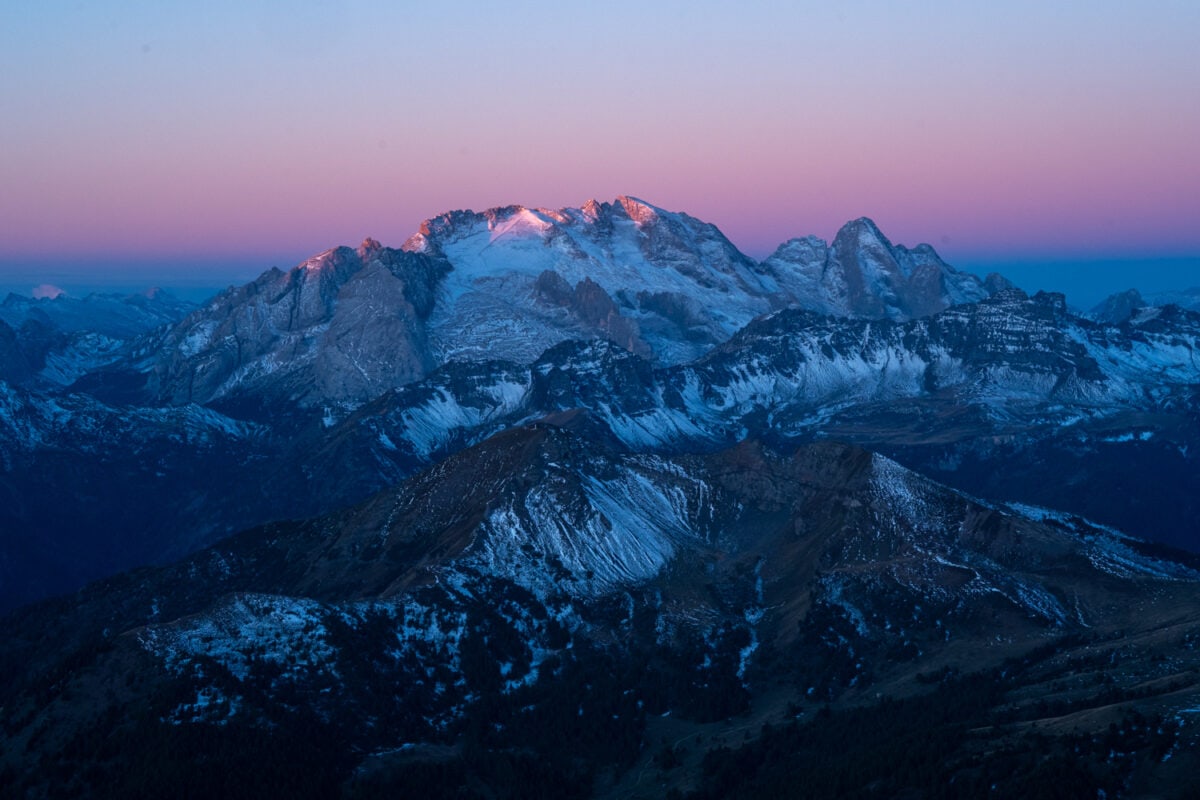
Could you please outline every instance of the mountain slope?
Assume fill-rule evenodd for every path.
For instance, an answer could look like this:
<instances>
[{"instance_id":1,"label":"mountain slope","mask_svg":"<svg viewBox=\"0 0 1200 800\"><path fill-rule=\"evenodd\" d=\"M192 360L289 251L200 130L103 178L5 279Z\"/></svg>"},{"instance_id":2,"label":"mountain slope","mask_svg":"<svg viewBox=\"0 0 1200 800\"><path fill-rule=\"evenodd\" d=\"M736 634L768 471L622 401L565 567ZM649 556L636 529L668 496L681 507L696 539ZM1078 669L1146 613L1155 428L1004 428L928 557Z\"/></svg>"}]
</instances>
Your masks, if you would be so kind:
<instances>
[{"instance_id":1,"label":"mountain slope","mask_svg":"<svg viewBox=\"0 0 1200 800\"><path fill-rule=\"evenodd\" d=\"M1195 678L1167 687L1166 680L1193 664L1188 651L1157 661L1168 640L1200 634L1200 574L1177 562L1143 553L1139 543L1083 523L980 505L863 450L826 442L782 455L753 442L711 455L667 458L624 454L591 435L537 423L506 431L347 511L308 522L279 524L243 534L173 567L141 571L92 586L75 599L28 608L4 621L0 660L6 716L1 749L5 765L41 764L12 778L24 789L66 792L83 776L101 797L166 780L239 781L238 770L201 776L205 755L230 758L251 739L268 775L279 767L313 777L310 793L351 781L413 788L439 763L461 765L450 785L532 755L544 764L529 786L571 786L581 793L635 779L653 757L647 746L668 717L712 737L791 708L827 702L842 710L872 703L881 691L901 697L925 691L918 677L949 669L980 673L1042 645L1051 649L1031 662L1052 676L1062 663L1090 664L1120 650L1122 667L1105 672L1122 690L1163 682L1120 705L1158 713L1195 704ZM1121 713L1077 675L1049 694L1069 700L1069 725L1099 731ZM979 725L1011 706L1025 720L1024 679L997 683L998 697L976 713ZM186 760L162 756L161 742L191 742ZM87 747L103 730L111 745ZM320 748L296 747L301 732ZM689 786L691 767L675 777Z\"/></svg>"},{"instance_id":2,"label":"mountain slope","mask_svg":"<svg viewBox=\"0 0 1200 800\"><path fill-rule=\"evenodd\" d=\"M10 384L55 389L69 385L87 373L120 362L128 356L130 341L155 329L178 322L195 306L162 290L152 289L143 293L130 295L91 294L81 299L61 295L52 299L34 299L11 294L0 305L0 379Z\"/></svg>"},{"instance_id":3,"label":"mountain slope","mask_svg":"<svg viewBox=\"0 0 1200 800\"><path fill-rule=\"evenodd\" d=\"M136 409L106 406L83 394L47 396L0 383L0 599L3 607L75 589L84 582L140 564L175 559L245 526L247 514L262 522L266 509L275 507L268 519L281 513L278 503L264 503L262 486L270 484L285 493L300 482L271 459L278 452L264 429L198 406ZM301 508L294 499L284 507Z\"/></svg>"}]
</instances>

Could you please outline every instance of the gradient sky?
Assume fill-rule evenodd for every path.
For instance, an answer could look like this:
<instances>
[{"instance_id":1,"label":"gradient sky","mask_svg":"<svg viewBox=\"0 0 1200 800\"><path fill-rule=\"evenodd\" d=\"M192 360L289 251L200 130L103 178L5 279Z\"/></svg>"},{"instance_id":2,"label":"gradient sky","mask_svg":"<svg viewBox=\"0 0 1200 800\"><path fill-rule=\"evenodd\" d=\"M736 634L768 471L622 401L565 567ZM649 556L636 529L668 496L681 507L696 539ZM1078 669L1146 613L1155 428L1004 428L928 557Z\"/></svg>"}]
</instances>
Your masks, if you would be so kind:
<instances>
[{"instance_id":1,"label":"gradient sky","mask_svg":"<svg viewBox=\"0 0 1200 800\"><path fill-rule=\"evenodd\" d=\"M424 218L446 210L510 204L557 207L629 194L712 221L750 255L763 256L788 237L813 233L829 239L847 219L870 215L896 243L929 242L960 268L1008 270L1025 285L1086 293L1132 285L1150 289L1200 283L1200 2L696 2L410 2L342 1L68 2L41 0L0 6L0 284L151 282L218 286L367 235L398 246Z\"/></svg>"}]
</instances>

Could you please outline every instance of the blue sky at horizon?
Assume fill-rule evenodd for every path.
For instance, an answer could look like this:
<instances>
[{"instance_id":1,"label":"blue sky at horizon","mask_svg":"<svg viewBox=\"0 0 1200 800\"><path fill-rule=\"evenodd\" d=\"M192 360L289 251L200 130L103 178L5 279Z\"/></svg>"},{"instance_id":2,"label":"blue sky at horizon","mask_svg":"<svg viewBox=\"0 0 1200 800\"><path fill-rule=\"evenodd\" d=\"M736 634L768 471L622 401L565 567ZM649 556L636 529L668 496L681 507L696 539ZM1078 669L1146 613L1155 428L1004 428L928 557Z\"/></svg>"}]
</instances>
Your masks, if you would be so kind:
<instances>
[{"instance_id":1,"label":"blue sky at horizon","mask_svg":"<svg viewBox=\"0 0 1200 800\"><path fill-rule=\"evenodd\" d=\"M90 263L65 260L47 263L31 268L0 264L0 299L12 293L29 297L38 286L51 285L79 298L90 293L136 293L152 287L164 288L181 298L200 303L226 288L245 284L274 267L288 269L313 254L298 255L284 254L274 260L232 259L216 262L205 260L183 265L155 260L137 264L119 263L98 274ZM1041 290L1064 293L1074 309L1088 310L1112 294L1134 288L1146 295L1200 287L1200 258L1076 259L1052 257L1001 260L983 259L953 263L956 268L984 277L991 272L998 272L1031 294Z\"/></svg>"}]
</instances>

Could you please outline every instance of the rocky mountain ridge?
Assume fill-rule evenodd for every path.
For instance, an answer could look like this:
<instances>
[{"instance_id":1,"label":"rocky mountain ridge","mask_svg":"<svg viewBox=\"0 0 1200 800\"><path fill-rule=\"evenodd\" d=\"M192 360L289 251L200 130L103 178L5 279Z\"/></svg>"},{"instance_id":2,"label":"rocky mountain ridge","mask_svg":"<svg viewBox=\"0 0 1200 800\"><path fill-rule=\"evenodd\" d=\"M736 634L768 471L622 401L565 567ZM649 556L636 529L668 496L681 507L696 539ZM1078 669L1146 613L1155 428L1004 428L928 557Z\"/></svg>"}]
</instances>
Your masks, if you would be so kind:
<instances>
[{"instance_id":1,"label":"rocky mountain ridge","mask_svg":"<svg viewBox=\"0 0 1200 800\"><path fill-rule=\"evenodd\" d=\"M987 297L989 284L945 264L927 244L910 251L893 245L866 218L847 224L829 248L809 238L812 252L803 257L795 247L784 247L760 264L740 253L713 225L624 196L615 201L553 211L512 206L482 212L456 211L430 219L397 251L368 239L358 250L336 247L287 272L271 271L247 286L224 293L172 329L148 340L124 369L145 376L143 402L205 402L264 394L268 385L277 399L306 406L352 406L425 376L434 367L452 361L501 359L528 364L559 341L601 337L663 365L692 361L761 314L789 306L870 318L908 319Z\"/></svg>"},{"instance_id":2,"label":"rocky mountain ridge","mask_svg":"<svg viewBox=\"0 0 1200 800\"><path fill-rule=\"evenodd\" d=\"M176 297L164 289L152 288L143 292L128 294L106 293L92 293L79 298L64 294L51 298L33 298L11 293L0 304L0 319L15 329L28 322L34 321L67 333L89 332L116 338L129 338L167 324L177 322L193 308L194 304Z\"/></svg>"},{"instance_id":3,"label":"rocky mountain ridge","mask_svg":"<svg viewBox=\"0 0 1200 800\"><path fill-rule=\"evenodd\" d=\"M1136 289L1130 289L1111 295L1088 312L1089 317L1100 322L1117 323L1124 322L1141 309L1151 307L1160 307L1172 305L1193 311L1200 311L1200 287L1185 290L1153 293L1145 297Z\"/></svg>"}]
</instances>

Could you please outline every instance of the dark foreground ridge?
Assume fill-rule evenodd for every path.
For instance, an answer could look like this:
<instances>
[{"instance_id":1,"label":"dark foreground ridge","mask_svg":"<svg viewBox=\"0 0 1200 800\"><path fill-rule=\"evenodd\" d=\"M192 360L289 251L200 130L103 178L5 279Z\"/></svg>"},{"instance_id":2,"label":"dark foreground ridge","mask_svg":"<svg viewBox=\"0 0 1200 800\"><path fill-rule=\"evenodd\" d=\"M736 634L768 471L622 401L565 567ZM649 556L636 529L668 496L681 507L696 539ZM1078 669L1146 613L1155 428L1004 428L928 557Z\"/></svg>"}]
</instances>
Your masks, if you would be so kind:
<instances>
[{"instance_id":1,"label":"dark foreground ridge","mask_svg":"<svg viewBox=\"0 0 1200 800\"><path fill-rule=\"evenodd\" d=\"M282 788L299 796L661 796L668 791L709 796L839 796L915 792L968 797L995 783L1000 794L1030 794L1061 777L1086 797L1194 785L1196 750L1183 713L1198 703L1200 572L1085 522L982 505L868 451L827 441L781 452L752 440L715 453L668 457L629 453L591 414L579 412L507 430L342 513L247 531L171 567L136 571L9 616L0 632L3 780L17 794L153 796L185 784L201 794L256 796Z\"/></svg>"}]
</instances>

